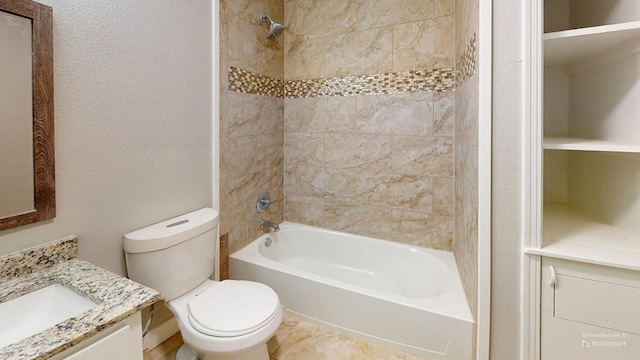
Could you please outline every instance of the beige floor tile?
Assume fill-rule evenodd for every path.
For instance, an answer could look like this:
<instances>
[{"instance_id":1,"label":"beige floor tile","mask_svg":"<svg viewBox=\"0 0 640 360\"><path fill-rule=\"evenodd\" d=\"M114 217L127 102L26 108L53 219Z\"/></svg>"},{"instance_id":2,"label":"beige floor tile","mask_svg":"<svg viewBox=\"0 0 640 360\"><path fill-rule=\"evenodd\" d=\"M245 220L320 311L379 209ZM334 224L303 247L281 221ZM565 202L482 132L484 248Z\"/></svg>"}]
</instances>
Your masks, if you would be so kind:
<instances>
[{"instance_id":1,"label":"beige floor tile","mask_svg":"<svg viewBox=\"0 0 640 360\"><path fill-rule=\"evenodd\" d=\"M272 355L278 360L291 360L298 359L319 360L330 359L341 360L339 359L352 360L383 359L388 360L391 355L391 350L385 347L354 338L338 332L315 325L304 322L300 322L293 330L293 332L280 346Z\"/></svg>"},{"instance_id":2,"label":"beige floor tile","mask_svg":"<svg viewBox=\"0 0 640 360\"><path fill-rule=\"evenodd\" d=\"M285 314L283 321L273 338L267 344L270 355L270 360L426 360L422 358L395 350L357 338L326 328L300 320L292 316ZM178 333L154 349L144 351L144 360L174 360L176 352L183 343L180 334Z\"/></svg>"},{"instance_id":3,"label":"beige floor tile","mask_svg":"<svg viewBox=\"0 0 640 360\"><path fill-rule=\"evenodd\" d=\"M148 350L144 351L144 360L174 360L177 352L180 347L183 343L180 333L177 333L167 340L152 350Z\"/></svg>"},{"instance_id":4,"label":"beige floor tile","mask_svg":"<svg viewBox=\"0 0 640 360\"><path fill-rule=\"evenodd\" d=\"M270 354L273 354L279 347L292 333L294 329L298 324L299 320L287 314L285 314L282 322L276 333L267 343L268 350Z\"/></svg>"},{"instance_id":5,"label":"beige floor tile","mask_svg":"<svg viewBox=\"0 0 640 360\"><path fill-rule=\"evenodd\" d=\"M390 360L427 360L429 359L419 357L414 355L405 353L397 350L393 350Z\"/></svg>"}]
</instances>

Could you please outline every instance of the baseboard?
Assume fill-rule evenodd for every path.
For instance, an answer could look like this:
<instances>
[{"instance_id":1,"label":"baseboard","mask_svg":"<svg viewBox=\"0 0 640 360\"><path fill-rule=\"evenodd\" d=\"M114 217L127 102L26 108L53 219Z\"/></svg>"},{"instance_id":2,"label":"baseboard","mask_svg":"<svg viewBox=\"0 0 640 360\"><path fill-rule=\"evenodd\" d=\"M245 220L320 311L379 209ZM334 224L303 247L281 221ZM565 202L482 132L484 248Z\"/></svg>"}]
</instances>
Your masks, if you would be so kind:
<instances>
[{"instance_id":1,"label":"baseboard","mask_svg":"<svg viewBox=\"0 0 640 360\"><path fill-rule=\"evenodd\" d=\"M177 322L174 316L159 325L151 329L143 338L143 345L144 349L152 349L156 347L168 339L179 331Z\"/></svg>"}]
</instances>

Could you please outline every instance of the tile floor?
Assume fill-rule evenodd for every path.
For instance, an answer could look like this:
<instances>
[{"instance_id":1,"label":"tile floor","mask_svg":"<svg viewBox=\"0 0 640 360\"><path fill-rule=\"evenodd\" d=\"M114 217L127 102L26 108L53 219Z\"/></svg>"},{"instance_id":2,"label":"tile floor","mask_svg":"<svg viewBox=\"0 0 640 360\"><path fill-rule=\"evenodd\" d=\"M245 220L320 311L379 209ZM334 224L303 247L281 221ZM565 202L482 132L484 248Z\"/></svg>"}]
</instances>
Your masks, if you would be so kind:
<instances>
[{"instance_id":1,"label":"tile floor","mask_svg":"<svg viewBox=\"0 0 640 360\"><path fill-rule=\"evenodd\" d=\"M408 354L343 334L336 331L303 321L289 315L285 314L284 320L275 335L268 343L269 352L272 360L373 360L423 360L423 358ZM182 338L177 334L154 349L145 351L143 360L173 360L178 349L182 344Z\"/></svg>"}]
</instances>

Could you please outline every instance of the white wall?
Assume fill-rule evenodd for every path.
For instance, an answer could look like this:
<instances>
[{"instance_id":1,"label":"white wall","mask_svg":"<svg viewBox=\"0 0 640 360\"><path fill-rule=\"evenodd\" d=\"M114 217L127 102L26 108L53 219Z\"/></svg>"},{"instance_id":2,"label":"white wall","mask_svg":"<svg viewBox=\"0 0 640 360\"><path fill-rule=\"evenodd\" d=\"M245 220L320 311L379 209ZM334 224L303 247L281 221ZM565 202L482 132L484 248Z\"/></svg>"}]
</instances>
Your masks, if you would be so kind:
<instances>
[{"instance_id":1,"label":"white wall","mask_svg":"<svg viewBox=\"0 0 640 360\"><path fill-rule=\"evenodd\" d=\"M633 21L637 21L637 14L640 13L640 2L636 0L570 0L570 10L572 14L571 27L573 28L584 27L621 22Z\"/></svg>"},{"instance_id":2,"label":"white wall","mask_svg":"<svg viewBox=\"0 0 640 360\"><path fill-rule=\"evenodd\" d=\"M544 106L544 134L547 136L569 136L569 77L566 76L564 67L544 67L544 98L543 102ZM568 175L567 169L568 165L568 152L564 151L550 151L544 151L543 173L544 179L543 183L544 197L545 201L555 201L566 202L568 199L567 179ZM557 6L560 2L551 2L548 4L553 4ZM545 11L549 12L548 6L545 6ZM554 11L550 13L559 13L562 11ZM564 25L559 25L560 28L565 28ZM563 24L568 23L568 19ZM548 28L548 23L544 25ZM568 1L566 5L568 9Z\"/></svg>"},{"instance_id":3,"label":"white wall","mask_svg":"<svg viewBox=\"0 0 640 360\"><path fill-rule=\"evenodd\" d=\"M522 14L523 0L493 0L493 37L493 149L492 244L491 341L490 359L520 359L520 315L522 244L521 224L522 214L522 138L523 118L522 95L523 91L522 76L522 26L523 18Z\"/></svg>"},{"instance_id":4,"label":"white wall","mask_svg":"<svg viewBox=\"0 0 640 360\"><path fill-rule=\"evenodd\" d=\"M207 1L173 1L41 0L54 9L54 62L57 216L54 220L0 232L0 255L74 234L79 236L79 257L123 275L122 234L189 211L212 205L212 142L211 3Z\"/></svg>"}]
</instances>

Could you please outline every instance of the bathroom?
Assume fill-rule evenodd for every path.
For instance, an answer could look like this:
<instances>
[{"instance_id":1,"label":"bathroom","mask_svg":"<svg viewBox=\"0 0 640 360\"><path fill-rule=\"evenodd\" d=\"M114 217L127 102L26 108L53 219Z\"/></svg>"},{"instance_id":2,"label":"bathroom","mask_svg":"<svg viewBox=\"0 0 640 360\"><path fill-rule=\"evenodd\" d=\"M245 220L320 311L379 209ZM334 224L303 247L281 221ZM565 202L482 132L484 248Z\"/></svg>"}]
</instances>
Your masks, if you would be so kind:
<instances>
[{"instance_id":1,"label":"bathroom","mask_svg":"<svg viewBox=\"0 0 640 360\"><path fill-rule=\"evenodd\" d=\"M280 223L284 220L407 244L454 252L469 304L477 304L478 180L478 78L476 74L478 14L477 3L472 1L257 1L250 2L220 1L220 196L222 248L220 264L226 264L223 254L233 254L257 238L263 231L256 226L262 219ZM256 14L263 13L287 26L280 36L270 39L265 32L269 28ZM267 191L276 202L263 213L255 212L256 195ZM472 313L476 316L476 305L471 305ZM413 87L402 86L413 81Z\"/></svg>"},{"instance_id":2,"label":"bathroom","mask_svg":"<svg viewBox=\"0 0 640 360\"><path fill-rule=\"evenodd\" d=\"M116 274L126 276L123 234L206 206L220 210L219 229L221 270L226 269L225 258L258 237L260 220L299 222L398 242L453 251L476 325L475 347L478 359L533 359L531 324L536 324L530 302L522 293L530 281L523 256L529 206L522 186L530 177L526 160L528 105L528 40L532 2L519 0L347 1L329 0L130 2L40 0L53 9L55 144L55 218L0 231L0 257L74 235L78 236L77 257ZM304 80L392 74L401 77L409 74L444 80L455 71L457 82L435 91L401 91L386 89L379 93L340 89L331 96L312 96ZM230 75L245 81L247 74L261 74L250 79L281 85L282 93L248 94L246 82L231 82ZM268 26L260 19L263 12L287 27L277 39L267 39ZM256 197L266 190L276 202L262 215L255 211ZM409 121L401 126L388 123L397 113ZM424 163L402 157L410 152L430 160ZM171 314L161 314L154 319L155 326ZM412 38L417 32L431 36ZM410 122L427 118L428 123Z\"/></svg>"}]
</instances>

